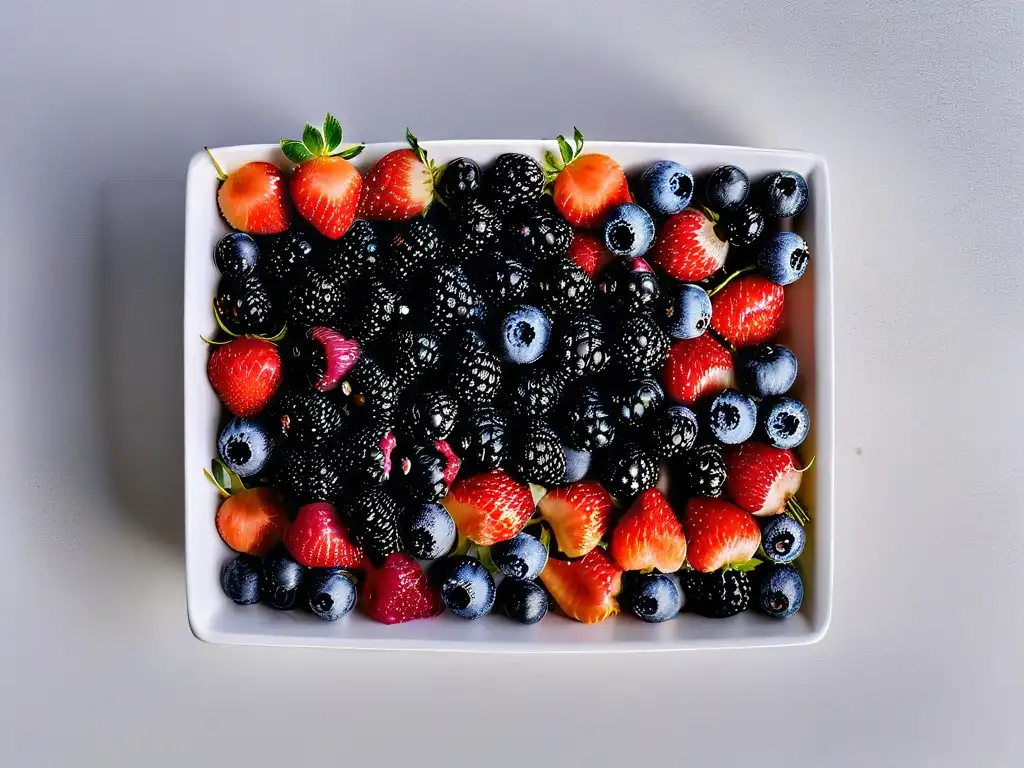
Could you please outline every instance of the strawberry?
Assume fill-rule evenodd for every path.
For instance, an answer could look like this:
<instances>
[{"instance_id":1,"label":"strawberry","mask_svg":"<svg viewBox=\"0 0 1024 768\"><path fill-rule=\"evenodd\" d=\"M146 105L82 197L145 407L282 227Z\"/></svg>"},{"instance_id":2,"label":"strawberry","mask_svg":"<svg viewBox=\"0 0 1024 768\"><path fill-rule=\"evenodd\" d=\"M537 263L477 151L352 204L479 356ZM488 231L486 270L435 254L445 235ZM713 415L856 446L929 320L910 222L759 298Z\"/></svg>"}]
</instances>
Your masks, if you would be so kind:
<instances>
[{"instance_id":1,"label":"strawberry","mask_svg":"<svg viewBox=\"0 0 1024 768\"><path fill-rule=\"evenodd\" d=\"M374 163L365 175L363 192L359 202L358 215L362 218L370 220L403 220L424 213L432 202L435 185L443 169L438 169L419 144L415 136L407 129L406 137L411 148L395 150L387 154Z\"/></svg>"},{"instance_id":2,"label":"strawberry","mask_svg":"<svg viewBox=\"0 0 1024 768\"><path fill-rule=\"evenodd\" d=\"M649 259L675 280L690 283L699 281L710 276L723 267L730 244L718 238L714 228L714 222L698 209L689 208L669 217L661 227Z\"/></svg>"},{"instance_id":3,"label":"strawberry","mask_svg":"<svg viewBox=\"0 0 1024 768\"><path fill-rule=\"evenodd\" d=\"M311 567L330 567L363 568L364 558L362 550L354 544L345 526L340 520L333 503L321 502L301 506L283 541L292 556L300 564Z\"/></svg>"},{"instance_id":4,"label":"strawberry","mask_svg":"<svg viewBox=\"0 0 1024 768\"><path fill-rule=\"evenodd\" d=\"M224 542L235 551L261 557L283 538L288 528L288 518L275 490L269 486L250 489L241 488L222 502L215 516L216 528Z\"/></svg>"},{"instance_id":5,"label":"strawberry","mask_svg":"<svg viewBox=\"0 0 1024 768\"><path fill-rule=\"evenodd\" d=\"M229 175L224 172L208 148L206 149L221 182L217 196L219 208L224 218L232 228L251 234L266 235L281 233L289 227L290 217L284 195L284 180L281 170L269 162L248 162Z\"/></svg>"},{"instance_id":6,"label":"strawberry","mask_svg":"<svg viewBox=\"0 0 1024 768\"><path fill-rule=\"evenodd\" d=\"M443 612L444 608L439 592L432 587L415 559L404 553L395 553L388 556L380 568L369 568L363 586L361 601L363 610L372 618L384 624L393 624L436 616Z\"/></svg>"},{"instance_id":7,"label":"strawberry","mask_svg":"<svg viewBox=\"0 0 1024 768\"><path fill-rule=\"evenodd\" d=\"M560 550L566 557L575 558L583 556L595 547L608 531L614 499L599 483L591 481L577 483L550 491L541 500L538 505L540 513L551 526Z\"/></svg>"},{"instance_id":8,"label":"strawberry","mask_svg":"<svg viewBox=\"0 0 1024 768\"><path fill-rule=\"evenodd\" d=\"M460 535L479 545L486 546L514 537L520 532L534 512L534 502L529 488L518 483L503 471L495 470L463 479L456 483L442 502L457 525Z\"/></svg>"},{"instance_id":9,"label":"strawberry","mask_svg":"<svg viewBox=\"0 0 1024 768\"><path fill-rule=\"evenodd\" d=\"M232 414L242 418L256 415L264 408L276 392L282 376L281 361L277 347L267 340L250 337L239 337L217 347L209 357L207 370L209 381L220 399Z\"/></svg>"},{"instance_id":10,"label":"strawberry","mask_svg":"<svg viewBox=\"0 0 1024 768\"><path fill-rule=\"evenodd\" d=\"M785 289L760 274L746 274L733 281L712 297L712 327L726 340L737 347L742 347L764 343L774 338L781 329Z\"/></svg>"},{"instance_id":11,"label":"strawberry","mask_svg":"<svg viewBox=\"0 0 1024 768\"><path fill-rule=\"evenodd\" d=\"M338 239L346 232L354 219L363 183L360 172L348 161L363 149L363 145L356 145L341 149L342 129L337 119L328 113L322 129L306 124L302 140L281 139L281 148L286 157L298 165L289 184L292 200L299 214L329 239Z\"/></svg>"},{"instance_id":12,"label":"strawberry","mask_svg":"<svg viewBox=\"0 0 1024 768\"><path fill-rule=\"evenodd\" d=\"M574 128L574 148L561 136L557 137L560 157L549 151L544 153L543 165L548 182L554 182L551 191L556 208L573 227L593 229L601 226L610 210L620 204L632 201L624 171L617 161L606 155L595 153L581 154L584 144L582 134Z\"/></svg>"},{"instance_id":13,"label":"strawberry","mask_svg":"<svg viewBox=\"0 0 1024 768\"><path fill-rule=\"evenodd\" d=\"M576 231L574 235L567 256L592 278L616 258L604 245L601 239L590 233L583 231Z\"/></svg>"},{"instance_id":14,"label":"strawberry","mask_svg":"<svg viewBox=\"0 0 1024 768\"><path fill-rule=\"evenodd\" d=\"M696 497L689 500L683 525L688 547L687 558L693 568L702 572L710 572L728 566L740 566L751 560L758 549L761 539L760 528L749 513L723 500Z\"/></svg>"},{"instance_id":15,"label":"strawberry","mask_svg":"<svg viewBox=\"0 0 1024 768\"><path fill-rule=\"evenodd\" d=\"M620 608L615 598L621 591L623 570L600 548L595 548L580 560L568 561L549 558L540 578L562 611L571 618L586 624L597 623L617 613Z\"/></svg>"},{"instance_id":16,"label":"strawberry","mask_svg":"<svg viewBox=\"0 0 1024 768\"><path fill-rule=\"evenodd\" d=\"M726 471L725 491L738 506L757 516L768 516L782 513L785 509L787 501L797 493L801 484L802 472L796 468L796 458L792 451L776 448L760 442L748 442L740 445L727 447L724 455Z\"/></svg>"},{"instance_id":17,"label":"strawberry","mask_svg":"<svg viewBox=\"0 0 1024 768\"><path fill-rule=\"evenodd\" d=\"M670 348L662 373L665 389L670 398L679 403L690 406L702 397L715 394L736 385L732 358L728 351L710 335L705 333L695 338L676 341Z\"/></svg>"},{"instance_id":18,"label":"strawberry","mask_svg":"<svg viewBox=\"0 0 1024 768\"><path fill-rule=\"evenodd\" d=\"M655 569L665 573L673 573L682 567L686 554L687 544L682 527L674 512L661 492L656 489L649 489L641 494L618 522L612 534L609 550L616 562L625 570L649 571Z\"/></svg>"}]
</instances>

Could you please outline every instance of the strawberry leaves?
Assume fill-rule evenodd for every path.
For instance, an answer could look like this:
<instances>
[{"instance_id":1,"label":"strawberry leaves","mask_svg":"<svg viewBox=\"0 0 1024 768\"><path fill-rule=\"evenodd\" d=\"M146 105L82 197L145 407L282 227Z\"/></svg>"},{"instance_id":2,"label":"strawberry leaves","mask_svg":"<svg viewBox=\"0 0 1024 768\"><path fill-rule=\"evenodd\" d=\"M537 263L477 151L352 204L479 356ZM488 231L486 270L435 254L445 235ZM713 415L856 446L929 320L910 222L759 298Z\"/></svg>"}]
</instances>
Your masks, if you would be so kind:
<instances>
[{"instance_id":1,"label":"strawberry leaves","mask_svg":"<svg viewBox=\"0 0 1024 768\"><path fill-rule=\"evenodd\" d=\"M288 159L297 164L301 164L320 157L334 156L349 159L359 154L365 145L359 144L340 149L342 138L342 128L340 122L329 112L325 118L322 129L309 124L305 126L301 140L288 139L282 138L280 142L281 150Z\"/></svg>"},{"instance_id":2,"label":"strawberry leaves","mask_svg":"<svg viewBox=\"0 0 1024 768\"><path fill-rule=\"evenodd\" d=\"M561 171L581 154L584 144L583 134L574 126L573 133L573 145L562 135L557 135L556 140L558 148L558 154L550 150L545 151L542 156L541 164L546 180L545 191L550 191L550 186Z\"/></svg>"}]
</instances>

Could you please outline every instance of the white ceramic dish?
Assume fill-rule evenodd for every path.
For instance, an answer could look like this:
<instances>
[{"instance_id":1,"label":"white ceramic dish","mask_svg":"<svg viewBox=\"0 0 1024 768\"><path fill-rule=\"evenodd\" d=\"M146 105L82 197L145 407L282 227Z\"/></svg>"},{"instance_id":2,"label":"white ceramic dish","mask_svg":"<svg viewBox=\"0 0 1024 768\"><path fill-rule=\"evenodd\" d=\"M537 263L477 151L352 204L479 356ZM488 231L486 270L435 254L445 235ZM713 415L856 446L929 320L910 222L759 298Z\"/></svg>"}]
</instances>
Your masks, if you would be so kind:
<instances>
[{"instance_id":1,"label":"white ceramic dish","mask_svg":"<svg viewBox=\"0 0 1024 768\"><path fill-rule=\"evenodd\" d=\"M813 643L822 638L830 622L833 582L833 305L829 178L823 159L803 152L704 145L588 141L586 150L613 155L631 175L657 160L672 158L699 174L726 163L742 167L755 179L777 169L792 169L807 177L811 203L794 225L810 246L812 262L804 278L786 289L785 320L782 340L797 353L801 370L794 390L812 412L812 433L800 452L806 457L816 454L816 464L803 484L801 498L812 514L808 547L801 559L807 591L801 612L782 622L749 612L727 619L707 619L687 613L660 625L647 625L622 614L599 625L582 625L553 612L536 626L523 627L496 615L469 622L450 615L393 626L380 625L355 611L338 622L323 622L302 611L280 612L261 606L237 607L224 596L219 585L220 568L232 554L218 536L213 519L220 498L202 473L214 454L220 405L206 378L207 346L201 338L216 332L210 304L219 278L212 257L213 246L228 229L217 211L217 175L203 151L192 157L187 176L184 320L186 577L188 617L193 633L201 640L220 643L390 649L537 652L605 652L777 646ZM483 164L504 152L523 152L538 158L554 141L424 141L425 148L439 164L458 156L469 156ZM252 160L268 160L286 169L289 165L276 144L214 148L214 154L227 173ZM361 170L400 144L370 144L354 161Z\"/></svg>"}]
</instances>

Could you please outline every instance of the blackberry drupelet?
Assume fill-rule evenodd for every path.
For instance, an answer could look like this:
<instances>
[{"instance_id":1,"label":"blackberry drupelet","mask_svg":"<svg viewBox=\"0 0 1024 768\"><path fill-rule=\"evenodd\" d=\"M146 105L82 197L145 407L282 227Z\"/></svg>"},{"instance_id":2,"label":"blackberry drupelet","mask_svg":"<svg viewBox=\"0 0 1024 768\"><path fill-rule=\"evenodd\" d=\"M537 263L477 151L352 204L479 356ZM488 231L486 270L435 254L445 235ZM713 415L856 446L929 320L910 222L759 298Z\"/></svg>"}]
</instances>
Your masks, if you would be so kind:
<instances>
[{"instance_id":1,"label":"blackberry drupelet","mask_svg":"<svg viewBox=\"0 0 1024 768\"><path fill-rule=\"evenodd\" d=\"M660 370L664 364L670 345L669 337L658 325L653 318L647 315L638 315L624 321L611 351L616 366L630 376L643 376Z\"/></svg>"},{"instance_id":2,"label":"blackberry drupelet","mask_svg":"<svg viewBox=\"0 0 1024 768\"><path fill-rule=\"evenodd\" d=\"M531 419L546 417L552 412L559 402L564 384L562 380L556 373L538 368L533 368L518 374L511 384L508 394L508 409L509 413Z\"/></svg>"},{"instance_id":3,"label":"blackberry drupelet","mask_svg":"<svg viewBox=\"0 0 1024 768\"><path fill-rule=\"evenodd\" d=\"M621 426L632 431L636 436L638 427L647 425L646 416L661 405L665 399L664 391L658 381L649 375L641 378L628 381L616 387L613 397L617 417Z\"/></svg>"},{"instance_id":4,"label":"blackberry drupelet","mask_svg":"<svg viewBox=\"0 0 1024 768\"><path fill-rule=\"evenodd\" d=\"M324 448L313 448L296 445L286 449L283 461L277 466L275 474L275 486L284 493L291 496L299 505L323 501L334 501L342 491L342 474L331 450Z\"/></svg>"},{"instance_id":5,"label":"blackberry drupelet","mask_svg":"<svg viewBox=\"0 0 1024 768\"><path fill-rule=\"evenodd\" d=\"M281 432L288 440L306 446L321 446L340 431L344 420L342 410L326 395L316 390L294 388L282 393L275 407Z\"/></svg>"},{"instance_id":6,"label":"blackberry drupelet","mask_svg":"<svg viewBox=\"0 0 1024 768\"><path fill-rule=\"evenodd\" d=\"M398 425L400 433L432 442L447 439L455 426L458 413L458 403L451 395L441 392L426 392L410 398L401 412Z\"/></svg>"},{"instance_id":7,"label":"blackberry drupelet","mask_svg":"<svg viewBox=\"0 0 1024 768\"><path fill-rule=\"evenodd\" d=\"M370 277L354 285L350 294L350 301L344 325L349 335L353 336L365 347L380 337L388 327L396 316L399 304L399 296L376 277Z\"/></svg>"},{"instance_id":8,"label":"blackberry drupelet","mask_svg":"<svg viewBox=\"0 0 1024 768\"><path fill-rule=\"evenodd\" d=\"M381 249L376 230L369 222L360 219L355 221L341 238L330 243L324 256L322 269L343 284L350 284L362 278L366 278L376 275L381 259Z\"/></svg>"},{"instance_id":9,"label":"blackberry drupelet","mask_svg":"<svg viewBox=\"0 0 1024 768\"><path fill-rule=\"evenodd\" d=\"M389 353L389 367L399 385L404 388L416 382L423 376L439 368L441 361L441 338L434 333L399 330L384 343Z\"/></svg>"},{"instance_id":10,"label":"blackberry drupelet","mask_svg":"<svg viewBox=\"0 0 1024 768\"><path fill-rule=\"evenodd\" d=\"M513 473L523 482L539 484L546 487L555 486L565 481L566 462L559 437L551 427L541 422L532 422L515 441Z\"/></svg>"},{"instance_id":11,"label":"blackberry drupelet","mask_svg":"<svg viewBox=\"0 0 1024 768\"><path fill-rule=\"evenodd\" d=\"M397 289L405 288L413 278L421 274L424 269L439 266L442 260L440 235L435 225L422 217L416 217L396 231L388 242L386 260L381 270L381 277Z\"/></svg>"},{"instance_id":12,"label":"blackberry drupelet","mask_svg":"<svg viewBox=\"0 0 1024 768\"><path fill-rule=\"evenodd\" d=\"M636 443L620 441L600 454L599 478L605 487L619 502L624 504L630 502L645 490L655 487L660 476L657 460Z\"/></svg>"},{"instance_id":13,"label":"blackberry drupelet","mask_svg":"<svg viewBox=\"0 0 1024 768\"><path fill-rule=\"evenodd\" d=\"M445 496L447 489L445 479L446 457L434 445L413 445L399 460L392 477L396 491L396 496L406 503L416 506L436 502Z\"/></svg>"},{"instance_id":14,"label":"blackberry drupelet","mask_svg":"<svg viewBox=\"0 0 1024 768\"><path fill-rule=\"evenodd\" d=\"M479 200L470 200L452 212L452 235L449 245L457 261L465 262L478 257L498 244L502 231L501 219L492 209Z\"/></svg>"},{"instance_id":15,"label":"blackberry drupelet","mask_svg":"<svg viewBox=\"0 0 1024 768\"><path fill-rule=\"evenodd\" d=\"M332 327L336 326L344 311L345 299L343 287L336 279L313 267L307 267L300 277L291 285L288 302L288 321L293 330L303 327L321 325Z\"/></svg>"},{"instance_id":16,"label":"blackberry drupelet","mask_svg":"<svg viewBox=\"0 0 1024 768\"><path fill-rule=\"evenodd\" d=\"M444 335L458 326L473 322L481 317L483 310L483 303L480 295L470 282L465 270L457 265L446 265L431 274L424 295L423 312L432 329Z\"/></svg>"},{"instance_id":17,"label":"blackberry drupelet","mask_svg":"<svg viewBox=\"0 0 1024 768\"><path fill-rule=\"evenodd\" d=\"M272 279L282 282L287 282L303 272L307 264L311 263L313 252L312 239L304 232L298 229L292 229L267 238L261 246L260 263L265 274Z\"/></svg>"},{"instance_id":18,"label":"blackberry drupelet","mask_svg":"<svg viewBox=\"0 0 1024 768\"><path fill-rule=\"evenodd\" d=\"M615 419L603 399L598 389L588 380L582 380L569 386L560 405L560 412L562 432L569 446L577 450L588 452L607 447L614 441L616 433Z\"/></svg>"},{"instance_id":19,"label":"blackberry drupelet","mask_svg":"<svg viewBox=\"0 0 1024 768\"><path fill-rule=\"evenodd\" d=\"M346 379L337 390L347 411L350 415L363 418L369 421L382 419L389 420L397 407L400 390L398 383L369 355L363 354Z\"/></svg>"},{"instance_id":20,"label":"blackberry drupelet","mask_svg":"<svg viewBox=\"0 0 1024 768\"><path fill-rule=\"evenodd\" d=\"M739 247L752 245L762 234L765 224L764 217L760 210L749 204L743 204L737 208L723 213L719 221L717 228L723 239L728 241L730 245Z\"/></svg>"},{"instance_id":21,"label":"blackberry drupelet","mask_svg":"<svg viewBox=\"0 0 1024 768\"><path fill-rule=\"evenodd\" d=\"M729 569L704 573L694 570L684 570L680 572L680 582L685 598L684 605L686 609L707 617L723 618L735 615L744 611L749 607L752 588L749 572Z\"/></svg>"},{"instance_id":22,"label":"blackberry drupelet","mask_svg":"<svg viewBox=\"0 0 1024 768\"><path fill-rule=\"evenodd\" d=\"M356 496L346 510L346 515L355 538L373 564L379 566L388 555L403 551L401 533L399 505L385 488L379 486L366 489Z\"/></svg>"},{"instance_id":23,"label":"blackberry drupelet","mask_svg":"<svg viewBox=\"0 0 1024 768\"><path fill-rule=\"evenodd\" d=\"M396 444L396 440L388 425L370 424L351 434L345 436L336 450L339 460L346 473L349 486L355 490L384 483L391 476L393 469L393 454Z\"/></svg>"},{"instance_id":24,"label":"blackberry drupelet","mask_svg":"<svg viewBox=\"0 0 1024 768\"><path fill-rule=\"evenodd\" d=\"M484 177L484 189L486 198L493 208L503 216L507 216L518 209L531 205L541 197L545 181L544 173L539 163L533 158L521 153L506 153L499 156Z\"/></svg>"},{"instance_id":25,"label":"blackberry drupelet","mask_svg":"<svg viewBox=\"0 0 1024 768\"><path fill-rule=\"evenodd\" d=\"M506 228L506 240L514 252L518 254L524 262L530 265L543 264L560 257L565 256L572 242L573 233L570 225L556 212L536 208L522 212L511 219Z\"/></svg>"},{"instance_id":26,"label":"blackberry drupelet","mask_svg":"<svg viewBox=\"0 0 1024 768\"><path fill-rule=\"evenodd\" d=\"M616 260L607 267L597 281L597 293L607 305L621 314L635 315L652 311L659 305L660 288L657 276L644 259L640 258Z\"/></svg>"},{"instance_id":27,"label":"blackberry drupelet","mask_svg":"<svg viewBox=\"0 0 1024 768\"><path fill-rule=\"evenodd\" d=\"M546 272L543 279L541 289L543 297L542 302L543 306L554 318L571 318L589 310L594 301L595 289L592 281L581 267L568 258L559 258Z\"/></svg>"},{"instance_id":28,"label":"blackberry drupelet","mask_svg":"<svg viewBox=\"0 0 1024 768\"><path fill-rule=\"evenodd\" d=\"M692 495L712 498L721 496L726 478L726 468L721 447L715 443L708 443L696 447L683 456L682 471L682 478L687 485Z\"/></svg>"},{"instance_id":29,"label":"blackberry drupelet","mask_svg":"<svg viewBox=\"0 0 1024 768\"><path fill-rule=\"evenodd\" d=\"M240 278L226 277L221 278L214 301L215 310L225 328L235 334L271 335L281 329L282 323L281 314L268 288L256 276L244 276Z\"/></svg>"},{"instance_id":30,"label":"blackberry drupelet","mask_svg":"<svg viewBox=\"0 0 1024 768\"><path fill-rule=\"evenodd\" d=\"M666 407L662 406L657 408L650 418L650 427L647 439L648 448L659 458L670 458L682 455L694 446L698 431L698 422L695 413L685 406L676 406Z\"/></svg>"},{"instance_id":31,"label":"blackberry drupelet","mask_svg":"<svg viewBox=\"0 0 1024 768\"><path fill-rule=\"evenodd\" d=\"M551 362L552 369L572 379L587 375L592 375L604 370L609 361L604 329L602 323L593 314L583 314L578 317L561 324L561 328L556 327L555 337L548 350L547 357Z\"/></svg>"},{"instance_id":32,"label":"blackberry drupelet","mask_svg":"<svg viewBox=\"0 0 1024 768\"><path fill-rule=\"evenodd\" d=\"M501 384L502 376L501 364L497 357L482 346L467 345L455 352L448 368L447 389L461 405L473 409L489 405L493 402Z\"/></svg>"},{"instance_id":33,"label":"blackberry drupelet","mask_svg":"<svg viewBox=\"0 0 1024 768\"><path fill-rule=\"evenodd\" d=\"M455 452L460 457L467 472L472 473L485 472L502 466L510 456L507 422L505 416L495 408L483 408L461 418L450 441Z\"/></svg>"}]
</instances>

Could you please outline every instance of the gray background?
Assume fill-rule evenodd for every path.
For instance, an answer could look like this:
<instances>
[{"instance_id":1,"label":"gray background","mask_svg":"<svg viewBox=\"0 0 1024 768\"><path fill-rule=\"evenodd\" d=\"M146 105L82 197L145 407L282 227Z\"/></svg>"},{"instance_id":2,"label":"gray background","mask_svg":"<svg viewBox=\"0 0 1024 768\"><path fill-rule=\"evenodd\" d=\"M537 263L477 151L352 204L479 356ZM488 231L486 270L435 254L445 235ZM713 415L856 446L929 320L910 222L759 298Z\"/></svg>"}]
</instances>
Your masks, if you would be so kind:
<instances>
[{"instance_id":1,"label":"gray background","mask_svg":"<svg viewBox=\"0 0 1024 768\"><path fill-rule=\"evenodd\" d=\"M1021 755L1023 488L1020 446L1024 264L1022 249L1024 11L1018 2L729 2L436 4L263 2L5 2L0 9L0 138L5 149L0 195L3 527L0 564L0 735L5 765L296 765L314 762L551 764L883 765L1004 764ZM182 549L180 307L185 161L199 146L274 140L331 109L354 140L394 140L409 123L421 137L549 137L579 124L590 137L745 144L805 148L828 158L833 180L837 339L837 561L834 622L826 640L811 648L614 657L500 657L214 647L194 641L185 622Z\"/></svg>"}]
</instances>

